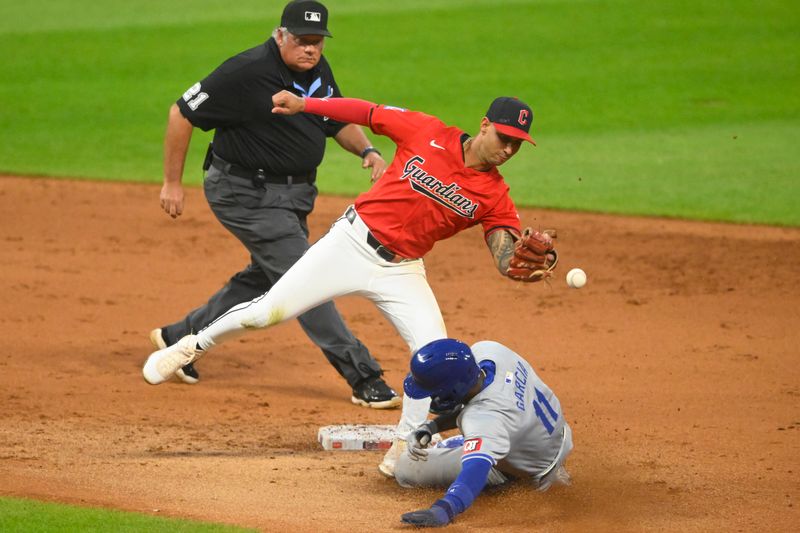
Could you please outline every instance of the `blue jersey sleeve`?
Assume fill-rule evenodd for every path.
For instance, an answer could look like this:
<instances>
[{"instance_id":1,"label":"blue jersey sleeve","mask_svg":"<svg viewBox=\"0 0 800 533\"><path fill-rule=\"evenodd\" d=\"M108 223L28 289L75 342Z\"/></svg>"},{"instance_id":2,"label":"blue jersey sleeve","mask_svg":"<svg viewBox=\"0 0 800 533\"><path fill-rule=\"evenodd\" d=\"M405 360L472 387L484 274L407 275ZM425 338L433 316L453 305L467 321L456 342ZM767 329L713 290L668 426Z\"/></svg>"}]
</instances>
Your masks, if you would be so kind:
<instances>
[{"instance_id":1,"label":"blue jersey sleeve","mask_svg":"<svg viewBox=\"0 0 800 533\"><path fill-rule=\"evenodd\" d=\"M488 455L472 456L467 460L462 461L462 469L455 481L451 484L443 498L437 501L434 505L445 508L451 520L455 515L463 512L470 506L486 484L490 470L495 461Z\"/></svg>"}]
</instances>

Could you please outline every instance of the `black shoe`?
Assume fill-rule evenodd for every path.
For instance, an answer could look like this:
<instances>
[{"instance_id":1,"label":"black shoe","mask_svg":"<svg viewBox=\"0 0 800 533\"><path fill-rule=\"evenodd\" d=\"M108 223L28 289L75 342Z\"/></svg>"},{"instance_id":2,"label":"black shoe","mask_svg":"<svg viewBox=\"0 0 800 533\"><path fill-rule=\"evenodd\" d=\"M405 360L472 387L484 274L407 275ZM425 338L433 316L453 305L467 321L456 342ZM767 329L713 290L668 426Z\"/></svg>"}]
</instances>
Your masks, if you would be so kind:
<instances>
[{"instance_id":1,"label":"black shoe","mask_svg":"<svg viewBox=\"0 0 800 533\"><path fill-rule=\"evenodd\" d=\"M358 383L353 390L351 400L354 404L377 409L390 409L395 408L401 405L402 400L393 389L390 388L380 376L367 378Z\"/></svg>"},{"instance_id":2,"label":"black shoe","mask_svg":"<svg viewBox=\"0 0 800 533\"><path fill-rule=\"evenodd\" d=\"M179 379L185 383L190 384L195 384L199 382L200 377L198 372L194 367L193 363L189 363L180 369L176 371L176 375Z\"/></svg>"}]
</instances>

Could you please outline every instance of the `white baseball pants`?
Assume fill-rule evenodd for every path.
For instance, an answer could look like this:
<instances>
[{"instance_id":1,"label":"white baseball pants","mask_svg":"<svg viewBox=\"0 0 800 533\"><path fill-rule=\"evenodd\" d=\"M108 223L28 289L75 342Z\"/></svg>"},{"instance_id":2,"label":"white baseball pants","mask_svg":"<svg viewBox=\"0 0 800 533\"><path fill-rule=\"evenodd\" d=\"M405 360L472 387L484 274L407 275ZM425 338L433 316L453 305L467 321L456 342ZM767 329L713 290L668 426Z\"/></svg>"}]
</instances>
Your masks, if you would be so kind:
<instances>
[{"instance_id":1,"label":"white baseball pants","mask_svg":"<svg viewBox=\"0 0 800 533\"><path fill-rule=\"evenodd\" d=\"M398 263L385 262L367 242L367 227L357 215L351 224L344 216L335 222L328 233L312 246L280 279L267 293L249 302L237 305L200 332L197 337L199 347L206 350L251 328L264 328L289 320L318 305L341 296L355 294L369 298L394 326L409 346L411 353L427 343L448 336L438 304L428 283L422 259L408 260ZM430 399L413 400L405 396L398 431L400 438L426 421Z\"/></svg>"}]
</instances>

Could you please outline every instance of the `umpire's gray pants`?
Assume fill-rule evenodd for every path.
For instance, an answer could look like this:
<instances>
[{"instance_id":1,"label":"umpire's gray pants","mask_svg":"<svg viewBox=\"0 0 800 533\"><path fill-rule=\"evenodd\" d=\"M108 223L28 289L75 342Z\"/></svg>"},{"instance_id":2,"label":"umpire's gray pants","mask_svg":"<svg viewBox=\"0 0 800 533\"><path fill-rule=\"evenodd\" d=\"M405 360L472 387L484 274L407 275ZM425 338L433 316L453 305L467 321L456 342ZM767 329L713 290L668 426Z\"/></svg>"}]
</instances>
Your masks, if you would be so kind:
<instances>
[{"instance_id":1,"label":"umpire's gray pants","mask_svg":"<svg viewBox=\"0 0 800 533\"><path fill-rule=\"evenodd\" d=\"M202 306L192 311L183 319L162 329L168 343L172 344L187 334L199 331L237 304L249 301L267 292L273 285L309 248L308 231L305 214L288 209L265 206L265 191L254 188L249 180L229 175L212 166L208 171L204 184L206 198L217 219L245 245L251 256L251 264L236 274ZM300 315L298 321L309 338L321 349L328 360L352 387L364 378L380 375L383 370L367 349L347 328L333 303L329 302ZM194 257L196 264L202 265L202 257ZM280 191L281 186L267 185Z\"/></svg>"}]
</instances>

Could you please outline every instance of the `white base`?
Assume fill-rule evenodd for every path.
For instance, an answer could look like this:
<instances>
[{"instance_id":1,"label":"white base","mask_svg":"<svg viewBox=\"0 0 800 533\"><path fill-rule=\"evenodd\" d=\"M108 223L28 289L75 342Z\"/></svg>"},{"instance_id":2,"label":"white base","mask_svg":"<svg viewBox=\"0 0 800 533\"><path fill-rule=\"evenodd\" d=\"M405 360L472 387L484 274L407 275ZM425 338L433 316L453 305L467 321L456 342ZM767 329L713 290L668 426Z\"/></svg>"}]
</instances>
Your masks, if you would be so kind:
<instances>
[{"instance_id":1,"label":"white base","mask_svg":"<svg viewBox=\"0 0 800 533\"><path fill-rule=\"evenodd\" d=\"M318 439L324 450L388 450L396 436L396 426L392 425L334 425L319 428Z\"/></svg>"}]
</instances>

